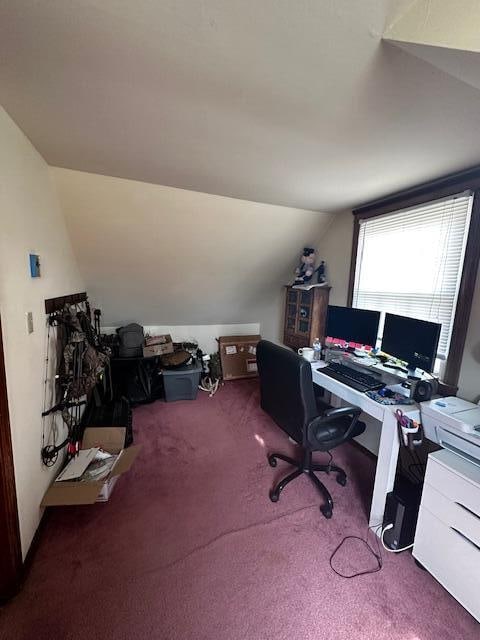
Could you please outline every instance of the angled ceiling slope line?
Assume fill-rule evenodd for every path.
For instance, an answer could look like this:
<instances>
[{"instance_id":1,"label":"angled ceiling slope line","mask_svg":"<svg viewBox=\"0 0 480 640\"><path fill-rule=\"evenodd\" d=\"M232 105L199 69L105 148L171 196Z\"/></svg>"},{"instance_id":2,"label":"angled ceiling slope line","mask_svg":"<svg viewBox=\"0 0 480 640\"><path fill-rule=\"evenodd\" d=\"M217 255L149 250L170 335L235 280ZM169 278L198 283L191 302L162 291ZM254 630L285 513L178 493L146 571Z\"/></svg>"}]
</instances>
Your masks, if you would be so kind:
<instances>
[{"instance_id":1,"label":"angled ceiling slope line","mask_svg":"<svg viewBox=\"0 0 480 640\"><path fill-rule=\"evenodd\" d=\"M83 2L19 0L0 3L0 98L2 105L50 165L233 198L317 211L340 212L352 206L479 163L480 159L480 92L394 46L380 46L382 33L395 15L406 15L412 0L323 1L233 0L181 0L121 2L114 0L90 0Z\"/></svg>"},{"instance_id":2,"label":"angled ceiling slope line","mask_svg":"<svg viewBox=\"0 0 480 640\"><path fill-rule=\"evenodd\" d=\"M480 90L480 33L478 29L480 18L480 3L476 0L457 0L453 3L446 0L415 0L386 30L383 36L383 40L391 43L411 54L433 65L460 80Z\"/></svg>"}]
</instances>

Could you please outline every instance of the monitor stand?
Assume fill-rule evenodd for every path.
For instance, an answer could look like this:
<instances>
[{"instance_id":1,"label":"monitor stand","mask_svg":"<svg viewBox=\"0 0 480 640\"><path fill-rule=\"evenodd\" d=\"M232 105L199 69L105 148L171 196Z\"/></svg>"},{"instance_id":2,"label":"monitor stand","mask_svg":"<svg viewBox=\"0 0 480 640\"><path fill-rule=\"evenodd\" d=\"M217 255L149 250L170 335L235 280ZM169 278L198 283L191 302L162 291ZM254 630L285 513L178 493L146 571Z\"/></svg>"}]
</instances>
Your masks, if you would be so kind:
<instances>
[{"instance_id":1,"label":"monitor stand","mask_svg":"<svg viewBox=\"0 0 480 640\"><path fill-rule=\"evenodd\" d=\"M416 367L409 364L407 366L407 378L411 380L420 380L422 379L422 375L421 371L416 369Z\"/></svg>"}]
</instances>

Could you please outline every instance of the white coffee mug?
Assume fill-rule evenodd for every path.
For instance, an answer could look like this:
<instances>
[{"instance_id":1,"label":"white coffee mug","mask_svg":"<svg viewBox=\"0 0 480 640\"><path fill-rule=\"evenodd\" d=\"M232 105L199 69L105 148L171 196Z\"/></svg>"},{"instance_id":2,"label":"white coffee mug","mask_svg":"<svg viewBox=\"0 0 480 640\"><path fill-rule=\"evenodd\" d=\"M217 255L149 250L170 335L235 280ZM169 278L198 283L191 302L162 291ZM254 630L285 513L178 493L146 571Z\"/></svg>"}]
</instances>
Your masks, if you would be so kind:
<instances>
[{"instance_id":1,"label":"white coffee mug","mask_svg":"<svg viewBox=\"0 0 480 640\"><path fill-rule=\"evenodd\" d=\"M314 357L314 349L309 347L304 347L299 349L298 350L298 354L303 357L306 361L312 362Z\"/></svg>"}]
</instances>

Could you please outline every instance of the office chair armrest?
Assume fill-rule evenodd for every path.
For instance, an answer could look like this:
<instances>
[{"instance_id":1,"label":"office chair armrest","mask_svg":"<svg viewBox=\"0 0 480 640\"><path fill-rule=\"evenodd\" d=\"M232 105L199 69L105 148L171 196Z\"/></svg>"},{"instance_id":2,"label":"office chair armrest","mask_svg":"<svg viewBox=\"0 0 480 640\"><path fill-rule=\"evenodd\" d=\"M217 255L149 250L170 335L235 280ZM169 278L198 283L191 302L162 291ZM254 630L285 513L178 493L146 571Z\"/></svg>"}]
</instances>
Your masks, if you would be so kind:
<instances>
[{"instance_id":1,"label":"office chair armrest","mask_svg":"<svg viewBox=\"0 0 480 640\"><path fill-rule=\"evenodd\" d=\"M362 412L359 407L352 406L343 407L335 408L330 409L325 412L322 417L326 417L334 419L338 417L349 415L353 417L358 417Z\"/></svg>"}]
</instances>

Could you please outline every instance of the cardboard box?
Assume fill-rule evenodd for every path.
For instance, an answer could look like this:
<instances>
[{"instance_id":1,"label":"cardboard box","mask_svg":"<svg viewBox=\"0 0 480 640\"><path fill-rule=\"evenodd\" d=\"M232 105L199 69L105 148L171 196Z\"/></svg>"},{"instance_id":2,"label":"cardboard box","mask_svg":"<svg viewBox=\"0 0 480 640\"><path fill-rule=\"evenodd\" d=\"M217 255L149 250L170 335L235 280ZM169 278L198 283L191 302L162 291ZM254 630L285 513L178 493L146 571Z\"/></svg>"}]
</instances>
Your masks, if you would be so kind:
<instances>
[{"instance_id":1,"label":"cardboard box","mask_svg":"<svg viewBox=\"0 0 480 640\"><path fill-rule=\"evenodd\" d=\"M223 336L218 339L221 364L224 380L229 380L252 377L258 376L256 358L256 347L261 338L259 335L248 335L246 336Z\"/></svg>"},{"instance_id":2,"label":"cardboard box","mask_svg":"<svg viewBox=\"0 0 480 640\"><path fill-rule=\"evenodd\" d=\"M104 427L102 428L86 428L82 444L82 449L88 449L94 447L100 447L107 452L119 455L108 477L104 480L88 482L70 481L52 483L42 499L41 506L79 505L92 504L97 501L105 501L109 498L118 477L129 470L139 451L140 446L132 446L124 450L125 427Z\"/></svg>"},{"instance_id":3,"label":"cardboard box","mask_svg":"<svg viewBox=\"0 0 480 640\"><path fill-rule=\"evenodd\" d=\"M104 484L98 496L97 497L96 502L107 502L111 495L114 487L118 479L118 476L115 476L104 482Z\"/></svg>"},{"instance_id":4,"label":"cardboard box","mask_svg":"<svg viewBox=\"0 0 480 640\"><path fill-rule=\"evenodd\" d=\"M145 345L143 348L143 356L148 357L159 356L171 353L174 351L174 347L172 339L168 333L164 335L154 336L150 336L145 338Z\"/></svg>"},{"instance_id":5,"label":"cardboard box","mask_svg":"<svg viewBox=\"0 0 480 640\"><path fill-rule=\"evenodd\" d=\"M173 349L173 342L170 334L162 334L164 335L150 336L145 336L145 346L162 345L171 345L171 347L167 347Z\"/></svg>"}]
</instances>

